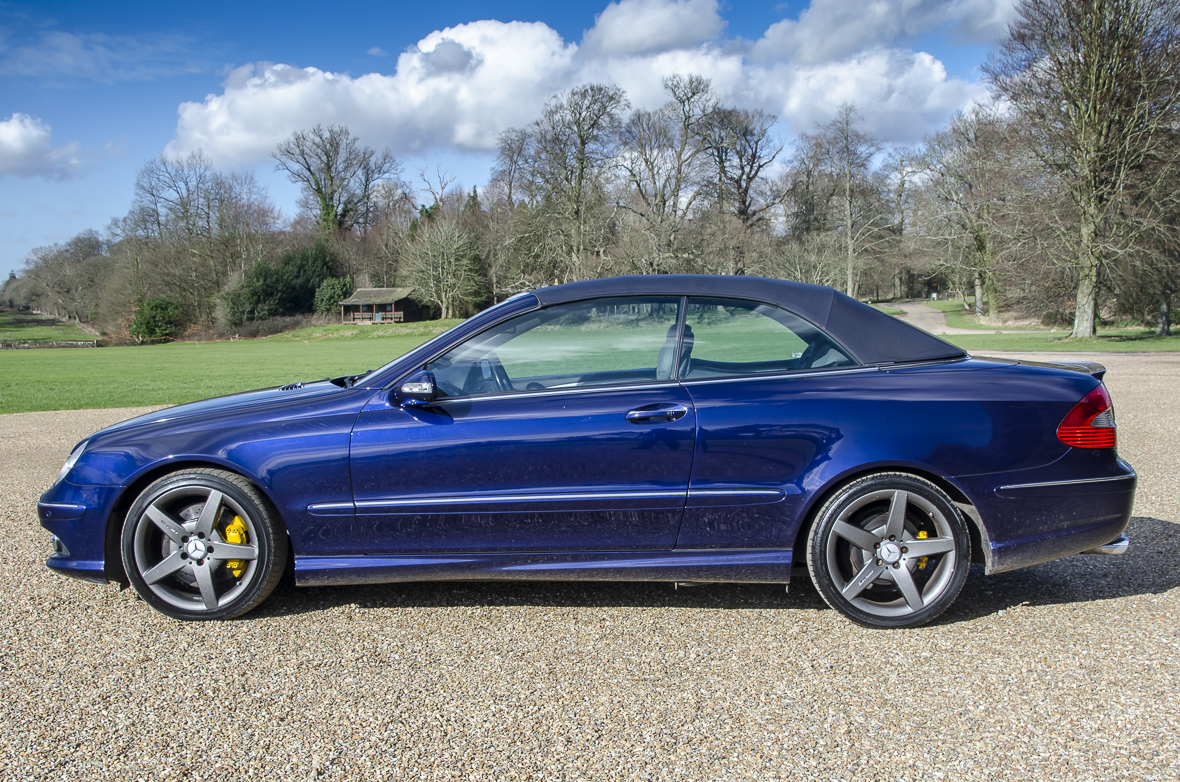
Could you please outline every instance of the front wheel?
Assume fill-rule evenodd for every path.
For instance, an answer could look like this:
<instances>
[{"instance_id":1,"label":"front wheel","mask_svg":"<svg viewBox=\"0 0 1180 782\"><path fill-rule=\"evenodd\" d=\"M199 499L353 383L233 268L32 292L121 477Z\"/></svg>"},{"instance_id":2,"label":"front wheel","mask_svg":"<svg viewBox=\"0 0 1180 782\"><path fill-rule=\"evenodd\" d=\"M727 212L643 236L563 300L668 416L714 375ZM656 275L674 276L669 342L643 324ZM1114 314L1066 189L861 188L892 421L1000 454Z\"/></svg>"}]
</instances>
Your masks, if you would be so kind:
<instances>
[{"instance_id":1,"label":"front wheel","mask_svg":"<svg viewBox=\"0 0 1180 782\"><path fill-rule=\"evenodd\" d=\"M134 589L150 606L171 617L187 620L228 619L245 613L261 603L275 588L286 564L287 540L284 529L267 501L254 486L237 474L213 469L196 469L171 474L149 485L130 508L122 530L121 551L125 570Z\"/></svg>"},{"instance_id":2,"label":"front wheel","mask_svg":"<svg viewBox=\"0 0 1180 782\"><path fill-rule=\"evenodd\" d=\"M821 509L808 538L807 559L810 576L825 601L852 621L870 628L903 628L924 624L945 611L962 590L970 564L970 536L961 514L944 492L928 481L905 473L881 473L858 479L841 488Z\"/></svg>"}]
</instances>

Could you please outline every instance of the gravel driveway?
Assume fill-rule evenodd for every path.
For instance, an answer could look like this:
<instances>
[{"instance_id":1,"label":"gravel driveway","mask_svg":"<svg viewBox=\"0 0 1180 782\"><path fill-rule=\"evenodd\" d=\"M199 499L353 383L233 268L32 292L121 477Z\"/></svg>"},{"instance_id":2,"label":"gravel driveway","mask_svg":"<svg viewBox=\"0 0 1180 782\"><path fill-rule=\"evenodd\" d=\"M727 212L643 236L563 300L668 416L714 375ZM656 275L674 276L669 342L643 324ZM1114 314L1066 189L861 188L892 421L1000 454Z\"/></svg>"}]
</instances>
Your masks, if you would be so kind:
<instances>
[{"instance_id":1,"label":"gravel driveway","mask_svg":"<svg viewBox=\"0 0 1180 782\"><path fill-rule=\"evenodd\" d=\"M1130 551L1122 557L1078 557L990 578L975 569L959 601L933 627L876 633L852 625L824 605L805 579L791 587L727 585L675 590L668 584L431 584L303 589L283 585L264 606L239 622L185 625L154 613L129 590L81 583L47 572L48 536L37 524L34 504L78 438L137 409L0 415L0 777L7 779L873 779L1180 779L1180 588L1180 483L1174 466L1180 422L1180 355L1102 355L1119 418L1121 451L1141 473Z\"/></svg>"}]
</instances>

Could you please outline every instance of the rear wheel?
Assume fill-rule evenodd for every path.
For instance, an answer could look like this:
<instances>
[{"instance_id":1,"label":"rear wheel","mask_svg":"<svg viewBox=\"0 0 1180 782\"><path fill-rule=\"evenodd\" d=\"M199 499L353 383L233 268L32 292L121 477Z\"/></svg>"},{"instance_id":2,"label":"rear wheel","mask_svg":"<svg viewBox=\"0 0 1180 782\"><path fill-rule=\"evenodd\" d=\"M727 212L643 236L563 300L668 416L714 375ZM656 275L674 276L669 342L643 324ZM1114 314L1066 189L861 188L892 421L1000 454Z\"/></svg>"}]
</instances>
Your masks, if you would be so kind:
<instances>
[{"instance_id":1,"label":"rear wheel","mask_svg":"<svg viewBox=\"0 0 1180 782\"><path fill-rule=\"evenodd\" d=\"M196 469L171 474L151 484L136 500L127 515L121 535L122 560L130 581L139 595L154 608L174 618L189 620L228 619L245 613L260 604L275 589L286 563L287 539L284 529L266 499L248 481L233 473L211 469Z\"/></svg>"},{"instance_id":2,"label":"rear wheel","mask_svg":"<svg viewBox=\"0 0 1180 782\"><path fill-rule=\"evenodd\" d=\"M822 508L808 538L807 561L812 579L825 602L856 623L873 628L897 628L921 625L942 613L956 599L966 579L970 560L970 536L961 514L945 493L929 481L904 473L880 473L855 480L840 489Z\"/></svg>"}]
</instances>

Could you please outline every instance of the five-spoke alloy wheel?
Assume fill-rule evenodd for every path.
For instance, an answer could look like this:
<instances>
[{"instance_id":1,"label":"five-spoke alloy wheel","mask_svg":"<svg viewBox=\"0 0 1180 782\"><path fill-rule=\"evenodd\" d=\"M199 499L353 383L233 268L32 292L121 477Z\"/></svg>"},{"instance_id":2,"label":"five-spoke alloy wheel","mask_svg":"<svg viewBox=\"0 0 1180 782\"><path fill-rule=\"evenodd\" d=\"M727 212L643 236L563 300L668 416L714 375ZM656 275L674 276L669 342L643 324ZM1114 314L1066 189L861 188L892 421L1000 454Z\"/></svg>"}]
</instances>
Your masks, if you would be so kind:
<instances>
[{"instance_id":1,"label":"five-spoke alloy wheel","mask_svg":"<svg viewBox=\"0 0 1180 782\"><path fill-rule=\"evenodd\" d=\"M810 532L807 549L808 568L819 593L828 604L858 624L876 629L919 626L942 613L955 599L965 582L970 560L970 536L960 512L942 490L923 478L903 473L879 473L852 481L837 491L821 509Z\"/></svg>"},{"instance_id":2,"label":"five-spoke alloy wheel","mask_svg":"<svg viewBox=\"0 0 1180 782\"><path fill-rule=\"evenodd\" d=\"M129 510L122 530L121 545L123 563L131 584L144 601L173 618L193 620L230 618L245 613L261 603L276 587L286 563L287 535L265 498L248 481L233 473L211 469L195 469L170 474L146 487Z\"/></svg>"}]
</instances>

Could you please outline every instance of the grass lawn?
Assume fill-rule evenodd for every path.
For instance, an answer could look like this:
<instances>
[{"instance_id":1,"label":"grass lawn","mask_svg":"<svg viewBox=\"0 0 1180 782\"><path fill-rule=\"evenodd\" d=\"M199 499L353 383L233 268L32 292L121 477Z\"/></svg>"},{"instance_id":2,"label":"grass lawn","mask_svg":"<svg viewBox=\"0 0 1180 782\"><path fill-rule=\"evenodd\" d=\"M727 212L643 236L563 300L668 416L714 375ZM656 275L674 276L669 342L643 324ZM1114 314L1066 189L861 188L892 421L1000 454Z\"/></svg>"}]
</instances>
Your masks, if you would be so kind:
<instances>
[{"instance_id":1,"label":"grass lawn","mask_svg":"<svg viewBox=\"0 0 1180 782\"><path fill-rule=\"evenodd\" d=\"M27 312L16 312L4 309L0 314L0 340L60 341L83 340L94 340L95 335L79 327L58 321L48 317Z\"/></svg>"},{"instance_id":2,"label":"grass lawn","mask_svg":"<svg viewBox=\"0 0 1180 782\"><path fill-rule=\"evenodd\" d=\"M887 314L896 316L904 313L904 310L901 309L880 304L872 304L873 307Z\"/></svg>"},{"instance_id":3,"label":"grass lawn","mask_svg":"<svg viewBox=\"0 0 1180 782\"><path fill-rule=\"evenodd\" d=\"M357 373L378 367L422 343L439 331L404 334L388 333L379 338L323 338L318 341L277 337L261 340L208 343L178 343L147 346L65 349L0 350L0 413L49 410L174 404L295 381Z\"/></svg>"},{"instance_id":4,"label":"grass lawn","mask_svg":"<svg viewBox=\"0 0 1180 782\"><path fill-rule=\"evenodd\" d=\"M1069 331L1017 334L939 335L944 339L973 353L982 355L987 351L1071 352L1085 353L1106 352L1180 352L1180 336L1156 337L1153 330L1121 330L1101 331L1098 337L1087 339L1069 339Z\"/></svg>"}]
</instances>

